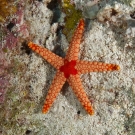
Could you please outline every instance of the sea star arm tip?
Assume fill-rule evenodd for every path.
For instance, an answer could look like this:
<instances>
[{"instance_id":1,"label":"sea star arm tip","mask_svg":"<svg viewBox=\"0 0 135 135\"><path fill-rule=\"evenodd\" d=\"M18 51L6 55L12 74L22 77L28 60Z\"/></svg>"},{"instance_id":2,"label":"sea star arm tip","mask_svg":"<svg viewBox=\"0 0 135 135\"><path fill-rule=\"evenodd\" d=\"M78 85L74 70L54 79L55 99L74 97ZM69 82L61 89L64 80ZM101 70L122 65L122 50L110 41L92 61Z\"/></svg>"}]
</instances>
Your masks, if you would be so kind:
<instances>
[{"instance_id":1,"label":"sea star arm tip","mask_svg":"<svg viewBox=\"0 0 135 135\"><path fill-rule=\"evenodd\" d=\"M54 67L57 69L59 69L64 63L64 62L63 58L60 57L49 50L43 47L38 45L31 42L28 43L29 48L30 48L34 51L40 55Z\"/></svg>"},{"instance_id":2,"label":"sea star arm tip","mask_svg":"<svg viewBox=\"0 0 135 135\"><path fill-rule=\"evenodd\" d=\"M47 113L50 108L55 100L61 89L66 80L66 78L65 78L63 73L59 71L58 71L55 76L53 80L47 95L46 98L45 102L43 106L42 112L45 113Z\"/></svg>"},{"instance_id":3,"label":"sea star arm tip","mask_svg":"<svg viewBox=\"0 0 135 135\"><path fill-rule=\"evenodd\" d=\"M66 59L70 61L73 60L77 60L78 58L78 54L80 49L80 45L82 38L84 30L85 24L83 19L81 19L75 31L70 44L69 47L66 57Z\"/></svg>"},{"instance_id":4,"label":"sea star arm tip","mask_svg":"<svg viewBox=\"0 0 135 135\"><path fill-rule=\"evenodd\" d=\"M99 62L93 61L94 62L79 60L81 61L77 61L76 67L77 71L81 74L83 73L94 72L98 72L109 71L120 70L120 66L115 64L111 64Z\"/></svg>"},{"instance_id":5,"label":"sea star arm tip","mask_svg":"<svg viewBox=\"0 0 135 135\"><path fill-rule=\"evenodd\" d=\"M114 70L120 70L120 66L119 65L115 65Z\"/></svg>"},{"instance_id":6,"label":"sea star arm tip","mask_svg":"<svg viewBox=\"0 0 135 135\"><path fill-rule=\"evenodd\" d=\"M92 106L88 98L86 93L85 92L83 86L81 82L80 76L78 74L76 75L71 75L67 80L72 88L75 94L82 105L89 114L92 115L94 114L94 111Z\"/></svg>"}]
</instances>

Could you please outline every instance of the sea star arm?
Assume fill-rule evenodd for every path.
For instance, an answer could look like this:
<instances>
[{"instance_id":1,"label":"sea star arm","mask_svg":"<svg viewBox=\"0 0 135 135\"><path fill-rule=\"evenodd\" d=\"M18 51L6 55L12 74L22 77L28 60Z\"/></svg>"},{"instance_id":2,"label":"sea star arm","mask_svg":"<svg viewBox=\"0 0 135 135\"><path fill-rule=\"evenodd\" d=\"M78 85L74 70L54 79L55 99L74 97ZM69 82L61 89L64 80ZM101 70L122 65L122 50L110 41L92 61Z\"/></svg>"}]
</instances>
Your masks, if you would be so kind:
<instances>
[{"instance_id":1,"label":"sea star arm","mask_svg":"<svg viewBox=\"0 0 135 135\"><path fill-rule=\"evenodd\" d=\"M70 45L69 46L69 50L68 48L67 54L65 59L67 59L69 61L73 60L77 60L78 59L78 55L80 47L80 45L82 37L84 30L84 21L85 20L81 19L78 26L77 25L77 29L76 29L71 41Z\"/></svg>"},{"instance_id":2,"label":"sea star arm","mask_svg":"<svg viewBox=\"0 0 135 135\"><path fill-rule=\"evenodd\" d=\"M92 115L94 114L94 111L88 98L83 88L79 74L75 75L70 75L69 79L67 79L68 82L72 88L75 94L81 103L82 105L89 114Z\"/></svg>"},{"instance_id":3,"label":"sea star arm","mask_svg":"<svg viewBox=\"0 0 135 135\"><path fill-rule=\"evenodd\" d=\"M31 42L30 41L28 45L29 47L30 48L34 51L40 55L46 60L54 67L57 69L58 69L64 64L64 60L60 57L57 55L53 53L47 49L43 47L38 45Z\"/></svg>"},{"instance_id":4,"label":"sea star arm","mask_svg":"<svg viewBox=\"0 0 135 135\"><path fill-rule=\"evenodd\" d=\"M62 87L66 80L66 78L65 78L63 73L59 71L58 70L53 80L47 95L46 98L45 102L43 106L42 112L45 113L47 113L49 109L52 105L54 101L59 93Z\"/></svg>"},{"instance_id":5,"label":"sea star arm","mask_svg":"<svg viewBox=\"0 0 135 135\"><path fill-rule=\"evenodd\" d=\"M77 61L76 68L78 72L78 73L82 74L90 72L98 72L109 71L118 70L121 68L119 66L115 64L111 64L99 62L92 62L86 61L80 60L82 61Z\"/></svg>"}]
</instances>

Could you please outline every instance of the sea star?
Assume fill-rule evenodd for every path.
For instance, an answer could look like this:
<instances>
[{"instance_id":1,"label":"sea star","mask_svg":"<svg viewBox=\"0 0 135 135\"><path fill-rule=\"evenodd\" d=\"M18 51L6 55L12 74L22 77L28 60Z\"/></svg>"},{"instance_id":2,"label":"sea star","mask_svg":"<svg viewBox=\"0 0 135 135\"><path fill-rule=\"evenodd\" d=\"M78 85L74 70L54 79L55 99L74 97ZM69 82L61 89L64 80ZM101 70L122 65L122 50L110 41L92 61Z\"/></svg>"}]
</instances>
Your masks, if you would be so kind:
<instances>
[{"instance_id":1,"label":"sea star","mask_svg":"<svg viewBox=\"0 0 135 135\"><path fill-rule=\"evenodd\" d=\"M83 19L81 19L78 25L71 42L67 53L65 58L63 58L53 53L47 49L31 42L29 42L28 46L33 50L40 55L46 60L54 67L57 69L57 72L53 80L47 95L46 98L42 111L43 113L47 113L60 91L66 80L72 88L75 94L81 103L82 105L89 114L92 115L94 114L94 111L92 106L84 90L82 83L81 84L80 74L84 73L93 72L98 72L115 70L119 70L120 68L119 66L114 64L110 64L99 62L93 62L81 60L78 59L78 55L80 46L81 40L84 30L84 26L85 24Z\"/></svg>"}]
</instances>

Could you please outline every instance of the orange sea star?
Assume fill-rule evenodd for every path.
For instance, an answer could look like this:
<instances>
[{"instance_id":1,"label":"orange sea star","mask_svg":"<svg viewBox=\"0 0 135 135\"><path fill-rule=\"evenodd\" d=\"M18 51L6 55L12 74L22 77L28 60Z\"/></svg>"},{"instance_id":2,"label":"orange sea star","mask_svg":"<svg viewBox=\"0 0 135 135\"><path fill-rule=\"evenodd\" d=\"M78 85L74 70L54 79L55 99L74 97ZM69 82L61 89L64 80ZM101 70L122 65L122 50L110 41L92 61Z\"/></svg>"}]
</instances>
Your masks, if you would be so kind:
<instances>
[{"instance_id":1,"label":"orange sea star","mask_svg":"<svg viewBox=\"0 0 135 135\"><path fill-rule=\"evenodd\" d=\"M81 19L78 25L71 42L69 48L69 49L65 58L60 57L47 49L37 45L31 42L29 42L28 46L33 50L40 55L46 60L54 67L57 69L57 72L53 80L47 95L42 111L43 113L47 113L49 109L52 105L57 96L65 82L66 80L72 88L75 94L85 109L90 115L94 114L94 111L90 102L84 90L82 83L81 84L80 74L84 73L93 72L98 72L115 70L119 70L121 68L117 65L113 64L108 64L100 62L93 62L81 60L78 59L78 55L80 46L81 39L84 31L84 21L85 20Z\"/></svg>"}]
</instances>

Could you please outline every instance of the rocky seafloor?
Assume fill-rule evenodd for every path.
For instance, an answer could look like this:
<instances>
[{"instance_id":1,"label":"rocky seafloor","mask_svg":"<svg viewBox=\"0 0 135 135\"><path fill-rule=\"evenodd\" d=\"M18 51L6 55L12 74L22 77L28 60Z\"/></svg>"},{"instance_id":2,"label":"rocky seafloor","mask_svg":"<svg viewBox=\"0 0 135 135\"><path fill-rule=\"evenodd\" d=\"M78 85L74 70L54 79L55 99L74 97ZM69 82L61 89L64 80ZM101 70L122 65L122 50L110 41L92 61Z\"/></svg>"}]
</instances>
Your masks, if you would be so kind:
<instances>
[{"instance_id":1,"label":"rocky seafloor","mask_svg":"<svg viewBox=\"0 0 135 135\"><path fill-rule=\"evenodd\" d=\"M54 0L14 0L0 0L0 73L0 135L135 135L135 9L135 0L99 0L101 1L75 0L71 1L67 0L60 1ZM86 24L82 42L80 46L80 53L79 58L83 60L94 61L98 61L117 64L121 67L119 71L99 73L95 72L81 75L81 79L85 90L90 100L95 111L95 114L91 116L86 112L74 94L71 88L68 84L65 84L50 110L47 114L42 114L42 107L49 88L56 71L51 65L38 55L28 48L27 43L30 41L43 46L62 57L64 57L68 49L69 43L80 18L84 19Z\"/></svg>"}]
</instances>

